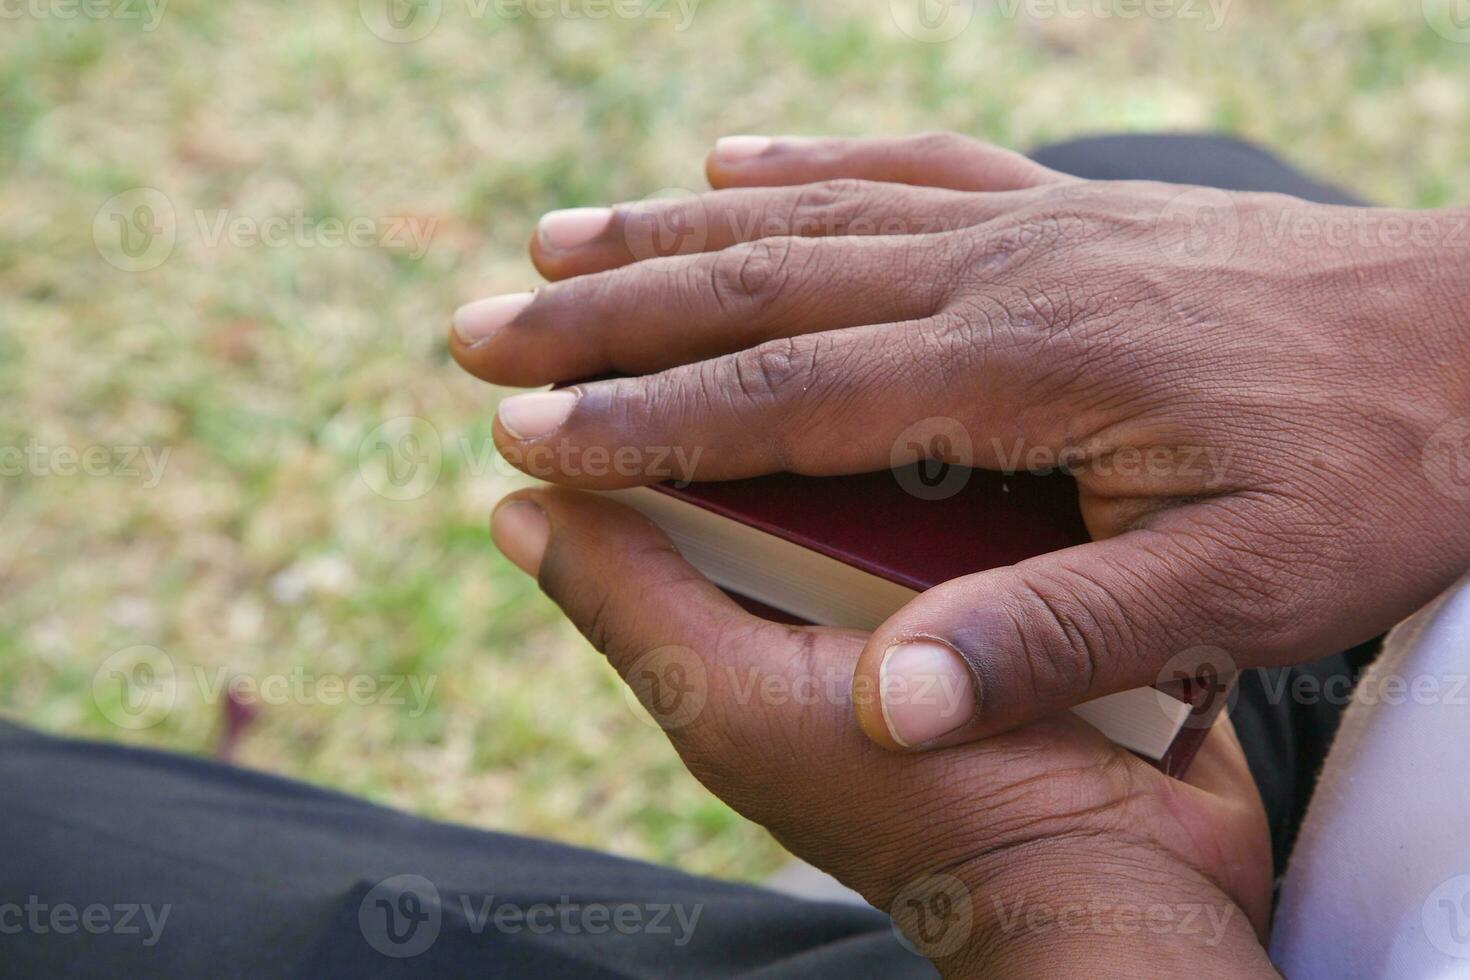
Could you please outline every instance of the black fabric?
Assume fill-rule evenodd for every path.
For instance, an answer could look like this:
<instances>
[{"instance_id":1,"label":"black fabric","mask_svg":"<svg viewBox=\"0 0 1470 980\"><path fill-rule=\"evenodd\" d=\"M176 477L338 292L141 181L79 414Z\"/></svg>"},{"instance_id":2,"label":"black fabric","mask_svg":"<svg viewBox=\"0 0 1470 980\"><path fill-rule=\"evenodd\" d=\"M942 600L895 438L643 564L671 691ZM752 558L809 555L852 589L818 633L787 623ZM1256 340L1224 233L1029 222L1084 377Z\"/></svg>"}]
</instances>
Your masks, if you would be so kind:
<instances>
[{"instance_id":1,"label":"black fabric","mask_svg":"<svg viewBox=\"0 0 1470 980\"><path fill-rule=\"evenodd\" d=\"M1311 178L1294 169L1266 150L1233 137L1189 134L1122 134L1086 137L1044 147L1032 153L1031 158L1048 167L1078 177L1101 180L1149 180L1214 187L1226 190L1283 193L1321 204L1362 205L1363 201L1338 187Z\"/></svg>"},{"instance_id":2,"label":"black fabric","mask_svg":"<svg viewBox=\"0 0 1470 980\"><path fill-rule=\"evenodd\" d=\"M885 978L934 977L933 967L900 946L885 915L871 909L797 901L761 889L710 880L556 844L434 823L323 790L197 759L119 746L58 739L0 724L0 977L306 978L423 976L441 978L798 977ZM1245 674L1232 715L1269 813L1278 869L1284 861L1341 711L1341 697L1288 697L1297 676L1354 678L1377 648L1372 644L1303 668ZM1347 194L1303 177L1260 149L1215 136L1096 137L1042 149L1035 158L1057 169L1093 178L1151 179L1290 193L1312 200L1355 203Z\"/></svg>"},{"instance_id":3,"label":"black fabric","mask_svg":"<svg viewBox=\"0 0 1470 980\"><path fill-rule=\"evenodd\" d=\"M435 823L298 783L180 755L51 737L0 722L0 938L0 977L357 978L387 977L488 978L760 977L930 978L933 967L898 944L886 916L866 907L809 902L558 844ZM75 921L88 906L105 906L112 925L142 906L154 913L134 912L123 931L84 932ZM53 928L49 915L59 907L76 909L60 928ZM40 930L22 924L29 905L40 910Z\"/></svg>"},{"instance_id":4,"label":"black fabric","mask_svg":"<svg viewBox=\"0 0 1470 980\"><path fill-rule=\"evenodd\" d=\"M1247 670L1241 675L1237 701L1230 715L1264 805L1271 831L1274 874L1282 875L1346 703L1360 673L1380 651L1380 639L1313 663L1286 668Z\"/></svg>"}]
</instances>

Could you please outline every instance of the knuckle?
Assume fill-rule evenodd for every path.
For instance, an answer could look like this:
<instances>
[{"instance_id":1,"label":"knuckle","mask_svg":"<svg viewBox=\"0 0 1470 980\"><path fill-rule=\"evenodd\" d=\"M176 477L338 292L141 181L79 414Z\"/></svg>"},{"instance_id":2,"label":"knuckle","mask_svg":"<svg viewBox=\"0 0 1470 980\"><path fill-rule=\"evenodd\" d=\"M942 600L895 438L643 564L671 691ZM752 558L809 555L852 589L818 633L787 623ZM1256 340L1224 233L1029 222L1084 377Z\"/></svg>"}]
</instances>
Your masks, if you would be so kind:
<instances>
[{"instance_id":1,"label":"knuckle","mask_svg":"<svg viewBox=\"0 0 1470 980\"><path fill-rule=\"evenodd\" d=\"M1109 320L1118 291L1090 287L1086 261L1070 246L1075 238L1068 227L1070 220L1048 220L1038 223L1008 221L1004 227L964 243L957 262L962 287L954 291L946 309L965 322L987 342L1014 350L1021 359L1033 357L1060 342L1087 342L1086 328ZM1047 264L1045 273L1017 274L1012 267L1034 260ZM1112 283L1116 276L1099 272L1102 282ZM1053 356L1057 351L1049 349L1044 352Z\"/></svg>"},{"instance_id":2,"label":"knuckle","mask_svg":"<svg viewBox=\"0 0 1470 980\"><path fill-rule=\"evenodd\" d=\"M628 278L625 274L629 269L612 269L548 284L543 287L525 314L517 318L519 322L528 322L533 314L538 314L541 323L585 309L605 310L614 306L625 290Z\"/></svg>"},{"instance_id":3,"label":"knuckle","mask_svg":"<svg viewBox=\"0 0 1470 980\"><path fill-rule=\"evenodd\" d=\"M1097 589L1085 582L1069 585L1044 578L1022 580L1014 614L1026 669L1029 698L1040 704L1052 704L1084 700L1092 694L1099 677L1110 672L1110 651L1129 648L1130 632L1122 615L1108 615L1104 610L1118 608L1109 596L1097 597ZM1094 602L1084 603L1076 597L1086 593ZM1075 585L1087 585L1089 592L1080 592Z\"/></svg>"},{"instance_id":4,"label":"knuckle","mask_svg":"<svg viewBox=\"0 0 1470 980\"><path fill-rule=\"evenodd\" d=\"M993 298L979 296L955 302L931 318L931 329L915 335L911 343L920 345L914 352L917 363L932 365L935 373L934 382L942 390L974 390L977 379L1004 378L1018 379L1029 378L1031 373L1024 358L1018 357L1007 333L1005 308Z\"/></svg>"},{"instance_id":5,"label":"knuckle","mask_svg":"<svg viewBox=\"0 0 1470 980\"><path fill-rule=\"evenodd\" d=\"M818 355L818 345L802 338L780 338L720 361L722 368L708 381L706 401L718 401L729 410L733 418L740 419L744 410L754 407L758 410L774 409L780 423L761 426L760 439L772 468L783 473L798 469L794 444L806 418Z\"/></svg>"},{"instance_id":6,"label":"knuckle","mask_svg":"<svg viewBox=\"0 0 1470 980\"><path fill-rule=\"evenodd\" d=\"M967 370L977 368L976 357L988 362L1000 359L1020 368L1029 354L1015 333L1015 327L1008 304L992 291L964 295L955 299L935 317L935 342L947 353L957 358L956 364Z\"/></svg>"},{"instance_id":7,"label":"knuckle","mask_svg":"<svg viewBox=\"0 0 1470 980\"><path fill-rule=\"evenodd\" d=\"M1030 189L1005 220L996 225L1011 240L1038 248L1065 246L1090 247L1119 240L1136 241L1148 236L1155 222L1154 216L1138 208L1134 198L1119 192L1115 186L1100 181L1043 185Z\"/></svg>"},{"instance_id":8,"label":"knuckle","mask_svg":"<svg viewBox=\"0 0 1470 980\"><path fill-rule=\"evenodd\" d=\"M1335 528L1331 532L1315 530L1312 518L1255 515L1248 509L1223 500L1215 505L1230 517L1218 526L1189 533L1175 533L1170 540L1175 561L1188 564L1193 588L1179 600L1187 603L1193 617L1214 633L1227 636L1249 634L1263 623L1270 624L1278 635L1286 636L1302 618L1303 609L1336 592L1342 575L1351 567L1362 567L1361 561L1333 561L1344 541Z\"/></svg>"},{"instance_id":9,"label":"knuckle","mask_svg":"<svg viewBox=\"0 0 1470 980\"><path fill-rule=\"evenodd\" d=\"M807 237L842 234L863 214L865 201L870 200L872 183L854 178L837 178L801 186L795 193L787 218L787 233L794 236Z\"/></svg>"},{"instance_id":10,"label":"knuckle","mask_svg":"<svg viewBox=\"0 0 1470 980\"><path fill-rule=\"evenodd\" d=\"M972 240L967 254L968 264L980 270L993 270L1008 262L1025 259L1038 254L1049 255L1054 250L1065 248L1085 237L1086 218L1075 213L1058 211L1047 202L1036 202L1016 209L1001 219L986 226L985 233Z\"/></svg>"},{"instance_id":11,"label":"knuckle","mask_svg":"<svg viewBox=\"0 0 1470 980\"><path fill-rule=\"evenodd\" d=\"M751 763L795 758L794 746L782 746L788 735L780 709L753 702L755 687L743 687L717 675L709 683L709 706L694 723L680 729L678 745L681 755L705 784L741 794L753 808L764 795L750 779ZM757 620L733 622L719 626L705 649L710 651L783 648L791 643L797 656L802 656L796 629ZM756 661L747 677L763 681L768 668Z\"/></svg>"},{"instance_id":12,"label":"knuckle","mask_svg":"<svg viewBox=\"0 0 1470 980\"><path fill-rule=\"evenodd\" d=\"M610 610L611 600L610 594L589 595L583 619L577 623L579 629L594 649L607 654L618 636Z\"/></svg>"},{"instance_id":13,"label":"knuckle","mask_svg":"<svg viewBox=\"0 0 1470 980\"><path fill-rule=\"evenodd\" d=\"M983 147L980 142L952 131L928 131L914 137L915 148L921 152L945 155L972 152Z\"/></svg>"},{"instance_id":14,"label":"knuckle","mask_svg":"<svg viewBox=\"0 0 1470 980\"><path fill-rule=\"evenodd\" d=\"M541 287L537 302L532 304L523 320L541 325L568 322L592 321L611 317L613 323L633 310L650 303L666 302L669 295L677 290L680 282L679 273L691 259L681 256L659 256L622 267L575 277ZM596 337L601 332L593 332L589 336Z\"/></svg>"},{"instance_id":15,"label":"knuckle","mask_svg":"<svg viewBox=\"0 0 1470 980\"><path fill-rule=\"evenodd\" d=\"M1064 282L1055 282L1047 284L1018 284L1010 289L1002 302L1007 333L1019 341L1037 340L1048 344L1071 333L1092 314L1085 296L1080 296Z\"/></svg>"},{"instance_id":16,"label":"knuckle","mask_svg":"<svg viewBox=\"0 0 1470 980\"><path fill-rule=\"evenodd\" d=\"M664 431L661 424L672 406L677 406L684 397L688 385L685 368L677 368L646 377L616 378L583 388L582 400L589 406L588 417L597 419L608 431L618 433L623 440L639 440L653 436Z\"/></svg>"},{"instance_id":17,"label":"knuckle","mask_svg":"<svg viewBox=\"0 0 1470 980\"><path fill-rule=\"evenodd\" d=\"M718 255L711 267L711 289L716 301L722 309L760 314L769 311L785 296L792 281L792 261L797 239L789 237L778 237L742 244L726 250Z\"/></svg>"},{"instance_id":18,"label":"knuckle","mask_svg":"<svg viewBox=\"0 0 1470 980\"><path fill-rule=\"evenodd\" d=\"M763 403L787 401L792 395L805 389L815 372L816 352L814 345L799 338L778 338L742 352L729 360L735 386L746 400Z\"/></svg>"},{"instance_id":19,"label":"knuckle","mask_svg":"<svg viewBox=\"0 0 1470 980\"><path fill-rule=\"evenodd\" d=\"M540 570L539 583L542 589L565 613L570 620L595 649L606 654L618 635L613 623L611 594L603 583L578 568L576 562L555 548L547 553Z\"/></svg>"}]
</instances>

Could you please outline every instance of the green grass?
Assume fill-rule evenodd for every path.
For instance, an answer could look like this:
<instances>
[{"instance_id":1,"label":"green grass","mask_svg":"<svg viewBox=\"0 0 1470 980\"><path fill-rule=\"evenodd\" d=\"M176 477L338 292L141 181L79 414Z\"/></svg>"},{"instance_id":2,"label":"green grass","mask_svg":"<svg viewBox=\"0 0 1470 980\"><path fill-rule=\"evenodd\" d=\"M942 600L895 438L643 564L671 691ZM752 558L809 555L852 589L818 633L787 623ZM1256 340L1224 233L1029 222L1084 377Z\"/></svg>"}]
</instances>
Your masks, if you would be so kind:
<instances>
[{"instance_id":1,"label":"green grass","mask_svg":"<svg viewBox=\"0 0 1470 980\"><path fill-rule=\"evenodd\" d=\"M442 340L449 312L461 301L535 282L523 245L541 211L702 186L702 157L716 136L736 132L876 134L950 127L1018 147L1099 130L1228 129L1274 146L1295 162L1389 204L1425 206L1470 200L1470 49L1427 30L1418 3L1235 0L1218 33L1194 21L1007 20L989 3L955 41L924 45L901 34L883 3L704 0L687 31L648 21L471 18L468 0L446 0L438 29L418 43L388 44L366 29L357 4L172 0L156 30L117 20L7 19L0 49L0 446L149 446L172 454L156 488L128 475L0 477L0 710L46 729L207 752L216 715L193 671L262 678L294 672L434 679L428 704L329 705L316 696L267 707L243 761L445 819L552 837L715 873L755 878L781 861L780 849L693 783L658 732L631 711L611 670L491 548L483 530L491 503L518 481L485 454L496 391L459 374ZM199 232L222 210L235 219L409 217L433 224L432 246L419 258L391 248L206 244ZM105 262L93 239L93 216L110 196L143 185L163 192L184 231L167 261L148 271L124 272ZM173 711L149 729L119 729L93 675L112 653L141 644L165 650L182 679ZM364 440L387 420L421 417L440 448L440 477L411 500L379 495L358 462Z\"/></svg>"}]
</instances>

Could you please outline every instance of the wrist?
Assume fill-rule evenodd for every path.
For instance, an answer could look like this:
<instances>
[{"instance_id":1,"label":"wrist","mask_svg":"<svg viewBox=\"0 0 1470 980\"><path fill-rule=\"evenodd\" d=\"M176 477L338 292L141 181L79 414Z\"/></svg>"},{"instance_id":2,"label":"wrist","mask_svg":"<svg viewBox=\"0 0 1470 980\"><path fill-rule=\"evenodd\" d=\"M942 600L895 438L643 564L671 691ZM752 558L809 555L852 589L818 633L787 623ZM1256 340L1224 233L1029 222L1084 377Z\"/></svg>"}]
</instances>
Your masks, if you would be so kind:
<instances>
[{"instance_id":1,"label":"wrist","mask_svg":"<svg viewBox=\"0 0 1470 980\"><path fill-rule=\"evenodd\" d=\"M1455 208L1434 212L1443 231L1441 242L1429 251L1429 278L1441 301L1435 310L1440 332L1448 338L1449 349L1458 354L1457 364L1466 400L1461 406L1470 413L1470 208Z\"/></svg>"},{"instance_id":2,"label":"wrist","mask_svg":"<svg viewBox=\"0 0 1470 980\"><path fill-rule=\"evenodd\" d=\"M1429 377L1441 370L1446 374L1448 408L1458 416L1470 415L1470 207L1429 211L1385 212L1382 221L1396 229L1404 227L1418 230L1407 240L1419 259L1403 270L1395 263L1383 263L1385 273L1398 278L1396 294L1397 316L1392 318L1400 330L1397 339L1402 344L1406 335L1430 362L1421 366ZM1389 243L1397 240L1384 234Z\"/></svg>"},{"instance_id":3,"label":"wrist","mask_svg":"<svg viewBox=\"0 0 1470 980\"><path fill-rule=\"evenodd\" d=\"M1158 849L1114 843L1107 855L1080 855L1045 842L1006 855L1002 868L993 860L913 883L896 897L890 912L915 951L930 958L946 978L1005 976L1126 975L1142 962L1169 967L1164 974L1245 977L1277 976L1262 945L1264 922L1258 927L1235 900L1203 874Z\"/></svg>"}]
</instances>

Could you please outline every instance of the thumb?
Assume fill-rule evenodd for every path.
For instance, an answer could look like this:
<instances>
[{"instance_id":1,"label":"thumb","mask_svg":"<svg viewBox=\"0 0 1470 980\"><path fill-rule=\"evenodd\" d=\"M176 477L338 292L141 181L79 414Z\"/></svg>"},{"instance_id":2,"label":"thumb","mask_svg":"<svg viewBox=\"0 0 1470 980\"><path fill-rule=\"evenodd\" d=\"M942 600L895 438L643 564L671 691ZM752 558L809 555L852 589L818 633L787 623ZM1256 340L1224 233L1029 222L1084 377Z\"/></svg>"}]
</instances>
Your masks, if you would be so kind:
<instances>
[{"instance_id":1,"label":"thumb","mask_svg":"<svg viewBox=\"0 0 1470 980\"><path fill-rule=\"evenodd\" d=\"M1199 646L1220 647L1236 660L1306 659L1305 634L1325 632L1287 598L1291 591L1270 584L1284 562L1259 559L1272 551L1266 541L1253 546L1236 525L1233 537L1200 516L1177 512L1171 527L1144 529L944 583L920 595L879 627L866 646L855 674L854 703L861 727L874 742L892 750L934 749L986 737L1108 694L1157 683L1172 657Z\"/></svg>"}]
</instances>

